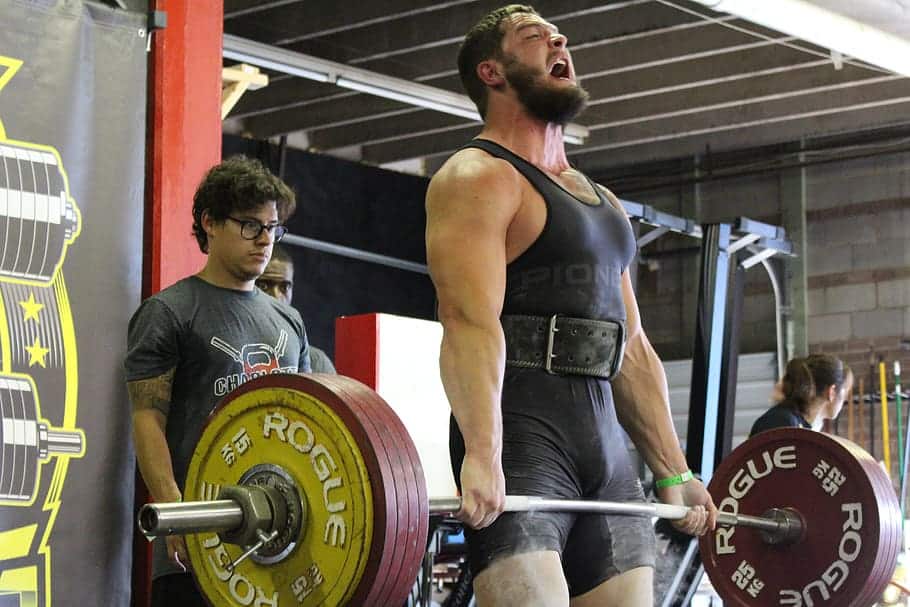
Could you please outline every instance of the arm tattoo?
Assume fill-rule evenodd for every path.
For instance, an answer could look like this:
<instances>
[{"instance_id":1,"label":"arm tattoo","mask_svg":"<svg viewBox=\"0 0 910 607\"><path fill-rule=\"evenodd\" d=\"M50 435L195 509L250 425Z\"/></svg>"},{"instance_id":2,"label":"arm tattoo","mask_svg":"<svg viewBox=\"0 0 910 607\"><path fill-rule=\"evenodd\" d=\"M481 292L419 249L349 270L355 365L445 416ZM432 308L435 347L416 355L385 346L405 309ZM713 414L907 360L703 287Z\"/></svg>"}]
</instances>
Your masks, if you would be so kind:
<instances>
[{"instance_id":1,"label":"arm tattoo","mask_svg":"<svg viewBox=\"0 0 910 607\"><path fill-rule=\"evenodd\" d=\"M156 377L128 382L127 386L130 400L134 411L146 409L156 409L163 413L166 417L169 411L172 389L172 384L176 368L172 369Z\"/></svg>"}]
</instances>

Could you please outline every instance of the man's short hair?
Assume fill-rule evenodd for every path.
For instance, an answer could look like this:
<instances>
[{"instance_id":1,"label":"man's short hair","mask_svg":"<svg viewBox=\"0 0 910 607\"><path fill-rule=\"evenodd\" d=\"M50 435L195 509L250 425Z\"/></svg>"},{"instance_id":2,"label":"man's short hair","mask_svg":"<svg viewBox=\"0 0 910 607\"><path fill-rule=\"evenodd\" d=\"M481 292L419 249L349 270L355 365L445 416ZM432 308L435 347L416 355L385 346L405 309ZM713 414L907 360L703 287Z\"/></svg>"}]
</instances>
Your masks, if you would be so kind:
<instances>
[{"instance_id":1,"label":"man's short hair","mask_svg":"<svg viewBox=\"0 0 910 607\"><path fill-rule=\"evenodd\" d=\"M285 222L296 210L296 198L294 192L281 180L270 172L260 161L237 154L223 161L209 170L198 187L194 196L193 213L193 233L203 254L208 252L207 236L202 226L202 214L206 211L213 220L223 222L232 214L256 209L264 203L275 201L279 222Z\"/></svg>"},{"instance_id":2,"label":"man's short hair","mask_svg":"<svg viewBox=\"0 0 910 607\"><path fill-rule=\"evenodd\" d=\"M289 264L293 267L293 259L290 253L287 248L279 244L274 244L272 251L271 260L277 261Z\"/></svg>"},{"instance_id":3,"label":"man's short hair","mask_svg":"<svg viewBox=\"0 0 910 607\"><path fill-rule=\"evenodd\" d=\"M503 57L501 45L504 34L502 22L517 13L539 14L531 5L511 4L488 13L469 30L459 50L457 62L462 83L466 91L477 107L482 118L486 116L488 93L487 86L481 81L476 72L477 64L491 58L501 59Z\"/></svg>"}]
</instances>

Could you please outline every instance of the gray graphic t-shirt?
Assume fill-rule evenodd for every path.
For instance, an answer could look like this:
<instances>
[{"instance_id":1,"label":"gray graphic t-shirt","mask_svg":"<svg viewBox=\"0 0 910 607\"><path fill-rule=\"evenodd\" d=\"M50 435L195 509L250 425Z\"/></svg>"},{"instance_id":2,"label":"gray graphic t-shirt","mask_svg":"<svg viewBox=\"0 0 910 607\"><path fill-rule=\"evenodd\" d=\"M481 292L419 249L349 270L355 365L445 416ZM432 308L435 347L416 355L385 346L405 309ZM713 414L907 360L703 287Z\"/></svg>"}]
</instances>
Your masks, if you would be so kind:
<instances>
[{"instance_id":1,"label":"gray graphic t-shirt","mask_svg":"<svg viewBox=\"0 0 910 607\"><path fill-rule=\"evenodd\" d=\"M318 348L310 344L309 350L310 356L310 361L313 373L338 374L331 360L325 352Z\"/></svg>"},{"instance_id":2,"label":"gray graphic t-shirt","mask_svg":"<svg viewBox=\"0 0 910 607\"><path fill-rule=\"evenodd\" d=\"M242 291L220 288L194 276L182 280L144 301L129 322L127 357L125 363L127 382L155 377L175 368L170 408L167 420L166 435L178 486L184 487L187 468L207 417L218 402L232 390L248 380L265 374L310 372L308 345L303 320L295 309L278 301L257 289ZM180 570L167 562L162 537L154 546L153 577Z\"/></svg>"}]
</instances>

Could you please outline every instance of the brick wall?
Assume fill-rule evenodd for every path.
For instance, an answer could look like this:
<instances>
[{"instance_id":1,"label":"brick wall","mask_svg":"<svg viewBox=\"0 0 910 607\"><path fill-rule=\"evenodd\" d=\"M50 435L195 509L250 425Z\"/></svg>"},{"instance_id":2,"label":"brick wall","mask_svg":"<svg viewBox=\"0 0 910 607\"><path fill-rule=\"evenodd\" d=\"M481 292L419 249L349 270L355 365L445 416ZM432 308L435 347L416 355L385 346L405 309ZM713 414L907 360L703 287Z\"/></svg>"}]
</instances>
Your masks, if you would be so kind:
<instances>
[{"instance_id":1,"label":"brick wall","mask_svg":"<svg viewBox=\"0 0 910 607\"><path fill-rule=\"evenodd\" d=\"M843 356L852 366L867 366L870 356L900 361L910 367L910 269L910 154L905 153L807 167L807 214L808 334L811 351L827 351ZM663 358L691 357L692 311L697 284L698 257L690 250L699 243L680 236L664 236L641 252L650 263L639 267L638 295L646 330ZM773 223L780 223L780 174L772 173L631 194L629 198L675 214L691 217L693 187L699 187L699 222L726 221L741 215ZM759 265L748 272L740 343L743 352L769 351L775 348L774 311L770 283L763 269Z\"/></svg>"},{"instance_id":2,"label":"brick wall","mask_svg":"<svg viewBox=\"0 0 910 607\"><path fill-rule=\"evenodd\" d=\"M893 391L893 360L901 360L905 390L910 382L910 154L905 153L808 167L806 171L807 215L808 336L810 352L830 352L844 359L864 381L866 395L879 389L878 371L870 378L870 361L886 360L888 392ZM661 357L667 360L691 357L698 270L697 241L669 234L644 249L641 254L650 263L639 266L637 292L644 326ZM781 175L773 173L700 184L700 222L726 221L742 215L771 223L781 222ZM773 301L770 283L763 269L756 265L747 276L741 333L741 352L773 351L776 344ZM680 216L692 216L692 185L623 196ZM869 447L869 402L855 409L854 439ZM876 398L871 404L874 412L875 456L882 458L880 401ZM897 465L896 413L893 400L889 404L893 466ZM837 425L840 434L847 436L846 413ZM902 415L906 429L909 403L905 399ZM860 437L860 410L865 434Z\"/></svg>"},{"instance_id":3,"label":"brick wall","mask_svg":"<svg viewBox=\"0 0 910 607\"><path fill-rule=\"evenodd\" d=\"M905 153L813 167L807 178L808 206L809 332L811 350L838 353L854 368L867 369L870 359L882 357L887 361L900 360L904 368L910 361L910 293L910 154ZM888 368L889 386L891 379L891 364Z\"/></svg>"}]
</instances>

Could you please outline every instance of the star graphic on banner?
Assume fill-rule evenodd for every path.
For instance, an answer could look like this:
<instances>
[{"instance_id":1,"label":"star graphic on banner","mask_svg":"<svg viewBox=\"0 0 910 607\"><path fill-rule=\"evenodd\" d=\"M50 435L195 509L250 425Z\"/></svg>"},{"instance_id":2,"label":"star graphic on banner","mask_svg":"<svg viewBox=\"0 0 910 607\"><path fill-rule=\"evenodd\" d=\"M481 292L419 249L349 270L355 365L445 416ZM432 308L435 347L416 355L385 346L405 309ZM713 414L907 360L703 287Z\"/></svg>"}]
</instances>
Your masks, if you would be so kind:
<instances>
[{"instance_id":1,"label":"star graphic on banner","mask_svg":"<svg viewBox=\"0 0 910 607\"><path fill-rule=\"evenodd\" d=\"M24 321L33 320L40 323L40 319L38 314L45 306L35 300L34 295L31 291L28 300L18 302L20 306L24 309Z\"/></svg>"},{"instance_id":2,"label":"star graphic on banner","mask_svg":"<svg viewBox=\"0 0 910 607\"><path fill-rule=\"evenodd\" d=\"M32 346L26 346L25 349L29 355L29 367L39 364L42 368L46 368L45 358L50 350L41 346L40 342L37 336Z\"/></svg>"}]
</instances>

